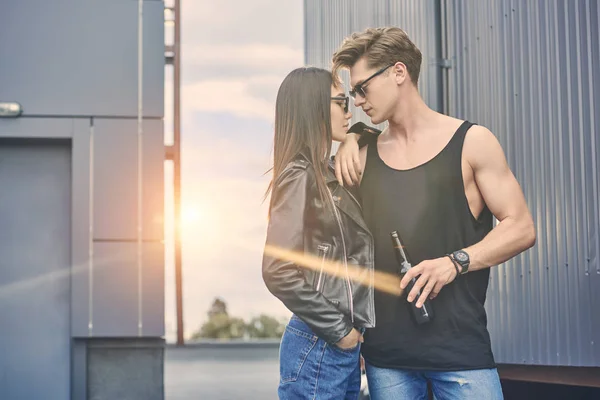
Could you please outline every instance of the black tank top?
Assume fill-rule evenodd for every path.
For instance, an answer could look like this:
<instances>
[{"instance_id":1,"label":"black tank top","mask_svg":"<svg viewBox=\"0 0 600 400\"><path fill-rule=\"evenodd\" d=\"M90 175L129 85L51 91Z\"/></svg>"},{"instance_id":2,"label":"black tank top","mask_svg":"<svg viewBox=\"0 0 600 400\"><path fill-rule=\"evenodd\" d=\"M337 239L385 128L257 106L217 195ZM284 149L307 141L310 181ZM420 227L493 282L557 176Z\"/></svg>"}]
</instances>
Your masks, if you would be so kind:
<instances>
[{"instance_id":1,"label":"black tank top","mask_svg":"<svg viewBox=\"0 0 600 400\"><path fill-rule=\"evenodd\" d=\"M375 239L375 270L397 274L399 269L393 251L389 233L397 229L407 250L413 266L424 260L437 258L479 242L492 228L493 215L486 206L477 219L472 215L466 198L462 176L461 157L465 135L473 124L465 121L458 129L444 149L430 161L409 170L396 170L385 164L379 155L376 138L369 143L366 165L361 185L364 217ZM491 348L484 305L489 277L488 268L460 276L442 289L437 298L432 301L435 317L429 324L417 326L411 318L406 298L375 291L376 327L366 331L363 354L367 362L379 367L437 370L460 370L494 368L495 364Z\"/></svg>"}]
</instances>

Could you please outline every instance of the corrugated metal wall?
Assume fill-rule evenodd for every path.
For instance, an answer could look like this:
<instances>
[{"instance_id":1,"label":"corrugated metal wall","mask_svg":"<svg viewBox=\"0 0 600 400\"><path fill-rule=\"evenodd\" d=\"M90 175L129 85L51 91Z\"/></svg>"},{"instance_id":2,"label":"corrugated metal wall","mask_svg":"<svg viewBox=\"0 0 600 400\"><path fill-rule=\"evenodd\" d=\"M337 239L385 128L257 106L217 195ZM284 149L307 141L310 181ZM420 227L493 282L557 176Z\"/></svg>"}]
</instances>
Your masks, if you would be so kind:
<instances>
[{"instance_id":1,"label":"corrugated metal wall","mask_svg":"<svg viewBox=\"0 0 600 400\"><path fill-rule=\"evenodd\" d=\"M499 138L511 167L522 187L537 226L538 240L535 247L505 264L492 269L487 305L489 326L496 360L500 363L543 365L600 366L600 239L599 164L600 142L596 120L600 113L600 46L598 25L600 9L596 0L560 1L445 0L437 1L357 1L341 2L305 0L306 64L329 67L332 54L347 34L369 27L394 25L405 29L423 52L424 60L419 88L426 102L433 108L486 126ZM438 80L438 43L441 47L439 55L450 59L451 65ZM356 120L370 121L361 111L352 110Z\"/></svg>"},{"instance_id":2,"label":"corrugated metal wall","mask_svg":"<svg viewBox=\"0 0 600 400\"><path fill-rule=\"evenodd\" d=\"M438 52L436 36L430 33L435 27L432 18L435 14L436 0L411 0L407 1L393 0L377 0L367 1L361 0L335 1L305 0L305 64L330 69L332 56L342 42L344 38L354 32L363 30L369 27L390 26L399 26L406 30L411 38L422 52L423 57L419 89L426 103L434 109L439 109L440 105L439 78L439 70L435 67L438 62ZM361 111L357 111L351 102L352 106L351 110L354 115L353 122L362 121L370 124L370 119ZM349 91L349 74L345 72L341 75Z\"/></svg>"},{"instance_id":3,"label":"corrugated metal wall","mask_svg":"<svg viewBox=\"0 0 600 400\"><path fill-rule=\"evenodd\" d=\"M600 115L600 71L598 18L599 10L597 1L456 1L447 1L448 54L454 63L449 75L449 110L452 115L478 122L494 132L504 148L510 165L522 187L537 225L538 241L535 247L504 265L493 268L487 306L494 353L498 362L522 364L600 366L600 309L599 164L600 143L596 118Z\"/></svg>"}]
</instances>

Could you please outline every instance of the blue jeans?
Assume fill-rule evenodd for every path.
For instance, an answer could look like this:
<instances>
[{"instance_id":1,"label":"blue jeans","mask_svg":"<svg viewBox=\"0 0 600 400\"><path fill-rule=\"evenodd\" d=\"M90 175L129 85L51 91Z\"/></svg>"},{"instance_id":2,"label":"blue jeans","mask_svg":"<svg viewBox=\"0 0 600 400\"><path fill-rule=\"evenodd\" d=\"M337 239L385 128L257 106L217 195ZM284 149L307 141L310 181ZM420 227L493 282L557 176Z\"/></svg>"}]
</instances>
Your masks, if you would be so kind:
<instances>
[{"instance_id":1,"label":"blue jeans","mask_svg":"<svg viewBox=\"0 0 600 400\"><path fill-rule=\"evenodd\" d=\"M487 369L449 372L378 368L366 362L366 372L371 400L427 400L427 381L431 382L433 392L435 400L503 400L503 395L498 374L496 369Z\"/></svg>"},{"instance_id":2,"label":"blue jeans","mask_svg":"<svg viewBox=\"0 0 600 400\"><path fill-rule=\"evenodd\" d=\"M292 316L282 337L279 354L280 358L280 382L278 390L279 399L309 399L313 400L330 399L340 400L341 399L354 400L358 399L360 389L361 377L359 356L360 352L360 345L352 349L344 350L317 337L307 325L296 316Z\"/></svg>"}]
</instances>

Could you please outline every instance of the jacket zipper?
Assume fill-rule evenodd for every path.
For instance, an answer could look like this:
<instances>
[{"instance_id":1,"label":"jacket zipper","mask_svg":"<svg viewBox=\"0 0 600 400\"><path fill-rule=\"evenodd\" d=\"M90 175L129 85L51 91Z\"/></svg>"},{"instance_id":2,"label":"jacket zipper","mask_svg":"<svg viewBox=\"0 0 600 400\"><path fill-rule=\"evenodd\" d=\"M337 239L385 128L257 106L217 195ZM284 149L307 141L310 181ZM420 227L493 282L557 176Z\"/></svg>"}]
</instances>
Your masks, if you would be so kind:
<instances>
[{"instance_id":1,"label":"jacket zipper","mask_svg":"<svg viewBox=\"0 0 600 400\"><path fill-rule=\"evenodd\" d=\"M362 209L362 207L360 203L352 193L348 190L346 190L346 193L348 193L356 203L358 205L359 209L363 210Z\"/></svg>"},{"instance_id":2,"label":"jacket zipper","mask_svg":"<svg viewBox=\"0 0 600 400\"><path fill-rule=\"evenodd\" d=\"M318 249L322 254L321 264L317 282L316 287L316 291L321 291L323 279L324 266L326 258L329 248L327 245L320 245L319 244Z\"/></svg>"},{"instance_id":3,"label":"jacket zipper","mask_svg":"<svg viewBox=\"0 0 600 400\"><path fill-rule=\"evenodd\" d=\"M341 218L337 209L332 195L330 190L328 188L328 193L330 198L334 213L336 221L338 225L340 231L342 244L344 266L346 271L346 275L347 291L349 301L349 305L351 316L351 320L354 324L353 300L353 296L348 272L347 259L347 253L343 229L342 230Z\"/></svg>"},{"instance_id":4,"label":"jacket zipper","mask_svg":"<svg viewBox=\"0 0 600 400\"><path fill-rule=\"evenodd\" d=\"M373 294L372 292L370 297L369 295L369 303L371 310L371 314L373 318L373 323L375 319L375 315ZM362 207L360 203L352 193L348 190L345 190L355 202L358 206L361 211ZM369 246L370 259L374 261L374 253L373 255L374 250L372 245ZM370 267L371 279L372 284L374 280L374 265ZM371 239L371 243L373 243L373 236L370 231L367 231ZM375 290L372 288L371 286L371 290Z\"/></svg>"}]
</instances>

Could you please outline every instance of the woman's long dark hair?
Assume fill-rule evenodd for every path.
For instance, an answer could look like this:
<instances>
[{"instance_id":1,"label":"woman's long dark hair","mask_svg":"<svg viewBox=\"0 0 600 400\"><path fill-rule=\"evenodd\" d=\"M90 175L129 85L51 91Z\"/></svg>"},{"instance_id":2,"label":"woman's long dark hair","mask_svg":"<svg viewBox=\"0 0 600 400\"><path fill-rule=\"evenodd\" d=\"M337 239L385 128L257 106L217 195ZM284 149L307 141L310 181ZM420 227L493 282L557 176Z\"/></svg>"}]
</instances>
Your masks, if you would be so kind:
<instances>
[{"instance_id":1,"label":"woman's long dark hair","mask_svg":"<svg viewBox=\"0 0 600 400\"><path fill-rule=\"evenodd\" d=\"M328 205L328 196L325 178L326 172L326 160L330 157L332 136L331 125L331 87L334 82L330 71L313 67L297 68L289 73L282 83L277 94L275 117L274 150L273 178L268 187L266 195L273 189L273 184L286 166L299 153L304 149L315 170L317 187L323 203Z\"/></svg>"}]
</instances>

